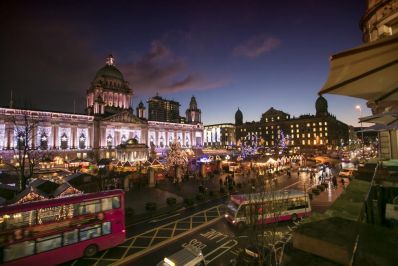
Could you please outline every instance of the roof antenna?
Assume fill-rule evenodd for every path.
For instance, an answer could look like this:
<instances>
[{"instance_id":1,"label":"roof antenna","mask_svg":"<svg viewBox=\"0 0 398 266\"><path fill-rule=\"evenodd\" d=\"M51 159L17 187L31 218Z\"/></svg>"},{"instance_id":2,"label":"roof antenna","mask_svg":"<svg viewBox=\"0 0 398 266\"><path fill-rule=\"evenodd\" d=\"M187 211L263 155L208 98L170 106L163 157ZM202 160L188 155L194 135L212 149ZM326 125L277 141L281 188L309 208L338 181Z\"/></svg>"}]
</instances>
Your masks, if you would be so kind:
<instances>
[{"instance_id":1,"label":"roof antenna","mask_svg":"<svg viewBox=\"0 0 398 266\"><path fill-rule=\"evenodd\" d=\"M11 91L10 97L9 108L13 108L13 90L11 90Z\"/></svg>"}]
</instances>

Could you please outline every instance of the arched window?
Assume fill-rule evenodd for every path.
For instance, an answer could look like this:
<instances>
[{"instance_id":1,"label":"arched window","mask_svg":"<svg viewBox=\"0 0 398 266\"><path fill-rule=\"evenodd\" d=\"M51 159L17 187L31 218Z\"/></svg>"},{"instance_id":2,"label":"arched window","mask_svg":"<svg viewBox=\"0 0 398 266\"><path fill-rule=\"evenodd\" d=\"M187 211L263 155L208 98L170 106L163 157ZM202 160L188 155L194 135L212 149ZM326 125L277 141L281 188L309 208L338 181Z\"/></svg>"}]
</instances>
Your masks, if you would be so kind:
<instances>
[{"instance_id":1,"label":"arched window","mask_svg":"<svg viewBox=\"0 0 398 266\"><path fill-rule=\"evenodd\" d=\"M164 145L164 139L162 135L160 138L160 147L162 147L163 149Z\"/></svg>"},{"instance_id":2,"label":"arched window","mask_svg":"<svg viewBox=\"0 0 398 266\"><path fill-rule=\"evenodd\" d=\"M80 137L79 138L79 149L85 149L86 147L86 138L84 134L85 133L81 133Z\"/></svg>"},{"instance_id":3,"label":"arched window","mask_svg":"<svg viewBox=\"0 0 398 266\"><path fill-rule=\"evenodd\" d=\"M67 149L68 147L68 135L67 137L66 133L63 133L61 137L61 146L60 144L61 149Z\"/></svg>"},{"instance_id":4,"label":"arched window","mask_svg":"<svg viewBox=\"0 0 398 266\"><path fill-rule=\"evenodd\" d=\"M107 140L106 138L108 148L111 148L113 145L113 139L111 135L110 134L107 136Z\"/></svg>"},{"instance_id":5,"label":"arched window","mask_svg":"<svg viewBox=\"0 0 398 266\"><path fill-rule=\"evenodd\" d=\"M186 140L186 145L188 148L189 144L189 138L187 136L185 142Z\"/></svg>"},{"instance_id":6,"label":"arched window","mask_svg":"<svg viewBox=\"0 0 398 266\"><path fill-rule=\"evenodd\" d=\"M154 137L152 136L150 136L150 143L151 147L152 145L156 145L154 143Z\"/></svg>"},{"instance_id":7,"label":"arched window","mask_svg":"<svg viewBox=\"0 0 398 266\"><path fill-rule=\"evenodd\" d=\"M48 138L45 132L43 132L40 137L40 149L43 150L47 150L48 148Z\"/></svg>"},{"instance_id":8,"label":"arched window","mask_svg":"<svg viewBox=\"0 0 398 266\"><path fill-rule=\"evenodd\" d=\"M19 132L17 138L17 148L21 150L25 148L25 136L24 132Z\"/></svg>"}]
</instances>

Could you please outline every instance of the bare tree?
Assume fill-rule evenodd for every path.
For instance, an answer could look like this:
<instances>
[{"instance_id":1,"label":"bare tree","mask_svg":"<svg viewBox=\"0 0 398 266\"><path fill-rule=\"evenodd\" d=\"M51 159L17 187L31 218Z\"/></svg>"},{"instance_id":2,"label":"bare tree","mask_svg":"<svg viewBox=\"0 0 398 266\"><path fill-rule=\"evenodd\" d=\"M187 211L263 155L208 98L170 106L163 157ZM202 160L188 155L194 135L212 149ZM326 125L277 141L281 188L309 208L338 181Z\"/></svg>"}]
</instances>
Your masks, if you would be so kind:
<instances>
[{"instance_id":1,"label":"bare tree","mask_svg":"<svg viewBox=\"0 0 398 266\"><path fill-rule=\"evenodd\" d=\"M26 187L28 179L32 177L34 173L34 170L46 154L41 151L36 147L35 142L37 139L37 127L40 121L40 117L33 115L26 110L22 110L20 114L16 116L12 116L10 119L14 127L14 139L15 137L14 155L12 160L9 164L14 170L17 174L19 179L19 185L21 190L24 190Z\"/></svg>"}]
</instances>

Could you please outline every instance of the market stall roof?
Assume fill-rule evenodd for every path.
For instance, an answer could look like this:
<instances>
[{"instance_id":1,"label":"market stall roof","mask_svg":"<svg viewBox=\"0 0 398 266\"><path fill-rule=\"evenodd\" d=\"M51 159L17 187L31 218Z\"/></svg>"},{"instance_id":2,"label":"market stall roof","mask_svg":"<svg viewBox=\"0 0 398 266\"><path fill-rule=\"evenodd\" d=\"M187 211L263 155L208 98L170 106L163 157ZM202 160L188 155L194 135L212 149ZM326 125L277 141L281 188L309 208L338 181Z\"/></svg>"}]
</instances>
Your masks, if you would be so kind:
<instances>
[{"instance_id":1,"label":"market stall roof","mask_svg":"<svg viewBox=\"0 0 398 266\"><path fill-rule=\"evenodd\" d=\"M398 121L398 110L395 111L385 112L377 114L370 116L360 118L360 122L373 123L385 125L391 125ZM397 74L398 76L398 71Z\"/></svg>"},{"instance_id":2,"label":"market stall roof","mask_svg":"<svg viewBox=\"0 0 398 266\"><path fill-rule=\"evenodd\" d=\"M341 53L333 55L330 60L330 70L328 79L318 94L328 93L360 98L374 102L389 101L398 100L398 34L372 42L365 44Z\"/></svg>"}]
</instances>

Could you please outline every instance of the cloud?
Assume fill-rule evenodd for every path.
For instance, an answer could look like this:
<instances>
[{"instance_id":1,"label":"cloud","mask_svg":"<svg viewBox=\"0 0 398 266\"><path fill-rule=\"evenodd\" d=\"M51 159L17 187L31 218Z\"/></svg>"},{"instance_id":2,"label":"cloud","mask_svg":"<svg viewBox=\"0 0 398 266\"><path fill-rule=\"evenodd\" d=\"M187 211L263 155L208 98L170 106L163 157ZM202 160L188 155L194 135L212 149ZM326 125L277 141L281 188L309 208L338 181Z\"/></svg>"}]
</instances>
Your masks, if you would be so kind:
<instances>
[{"instance_id":1,"label":"cloud","mask_svg":"<svg viewBox=\"0 0 398 266\"><path fill-rule=\"evenodd\" d=\"M120 66L125 74L125 79L129 81L131 86L136 93L140 95L151 95L156 92L171 93L185 91L194 91L208 89L212 89L220 86L224 82L211 82L199 74L190 73L186 62L183 58L176 55L167 47L162 42L157 40L152 42L150 50L146 53L137 61L133 63Z\"/></svg>"},{"instance_id":2,"label":"cloud","mask_svg":"<svg viewBox=\"0 0 398 266\"><path fill-rule=\"evenodd\" d=\"M160 88L160 92L168 93L172 93L191 90L192 91L200 91L219 88L227 84L229 82L226 80L220 80L211 82L197 75L191 74L190 74L183 79L172 84L168 86L162 87Z\"/></svg>"},{"instance_id":3,"label":"cloud","mask_svg":"<svg viewBox=\"0 0 398 266\"><path fill-rule=\"evenodd\" d=\"M253 37L252 37L239 45L233 49L233 53L234 55L246 57L251 58L255 58L270 52L271 51L275 49L280 45L281 41L280 39L273 37L262 35L258 35Z\"/></svg>"}]
</instances>

